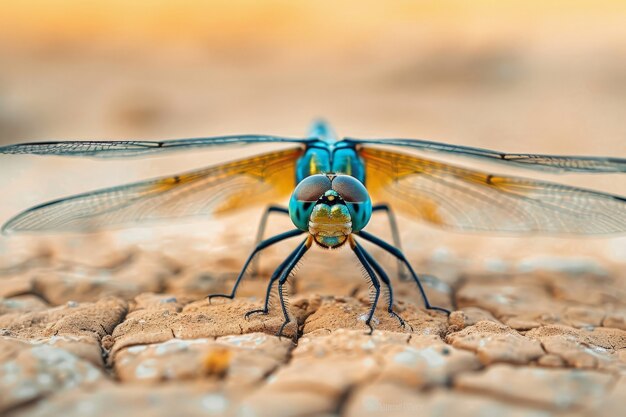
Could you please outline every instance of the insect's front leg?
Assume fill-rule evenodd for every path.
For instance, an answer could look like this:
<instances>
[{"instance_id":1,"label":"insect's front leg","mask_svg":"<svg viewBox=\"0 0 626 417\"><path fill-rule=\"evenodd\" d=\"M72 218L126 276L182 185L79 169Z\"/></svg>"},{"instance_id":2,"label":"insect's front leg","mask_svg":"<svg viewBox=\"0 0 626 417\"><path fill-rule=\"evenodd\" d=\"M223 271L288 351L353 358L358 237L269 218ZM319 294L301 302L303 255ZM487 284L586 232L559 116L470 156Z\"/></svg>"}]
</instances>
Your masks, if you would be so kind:
<instances>
[{"instance_id":1,"label":"insect's front leg","mask_svg":"<svg viewBox=\"0 0 626 417\"><path fill-rule=\"evenodd\" d=\"M283 240L300 235L305 232L298 229L294 229L280 234L265 240L258 244L252 253L250 254L236 280L230 294L212 294L207 296L210 302L214 298L226 298L233 299L235 296L239 285L251 261L257 253L270 246Z\"/></svg>"},{"instance_id":2,"label":"insect's front leg","mask_svg":"<svg viewBox=\"0 0 626 417\"><path fill-rule=\"evenodd\" d=\"M265 314L269 314L269 301L273 285L279 278L281 274L287 266L296 255L303 245L305 245L306 240L299 244L292 253L288 255L286 259L279 265L272 275L269 282L267 287L264 305L263 309L257 309L249 311L245 314L245 318L248 319L250 315L258 313Z\"/></svg>"},{"instance_id":3,"label":"insect's front leg","mask_svg":"<svg viewBox=\"0 0 626 417\"><path fill-rule=\"evenodd\" d=\"M379 263L375 260L373 256L362 247L359 243L355 241L355 243L360 249L365 257L367 261L372 267L385 285L388 291L388 305L387 309L389 314L394 317L398 320L401 327L405 328L407 324L403 318L393 310L394 304L394 298L393 291L389 277L385 271ZM411 331L414 330L410 324L408 326Z\"/></svg>"},{"instance_id":4,"label":"insect's front leg","mask_svg":"<svg viewBox=\"0 0 626 417\"><path fill-rule=\"evenodd\" d=\"M403 262L407 267L423 298L426 308L429 309L441 311L449 315L452 313L447 309L431 305L424 290L419 278L402 252L396 248L379 238L365 231L359 231L358 235L380 247L388 252Z\"/></svg>"},{"instance_id":5,"label":"insect's front leg","mask_svg":"<svg viewBox=\"0 0 626 417\"><path fill-rule=\"evenodd\" d=\"M351 235L350 238L350 244L352 249L356 255L358 259L364 267L366 271L375 290L374 295L368 315L365 324L370 328L369 334L371 335L373 333L374 329L371 324L377 305L380 295L380 283L373 270L366 258L361 247L357 243Z\"/></svg>"},{"instance_id":6,"label":"insect's front leg","mask_svg":"<svg viewBox=\"0 0 626 417\"><path fill-rule=\"evenodd\" d=\"M291 321L286 305L283 292L283 287L289 277L291 272L311 246L313 241L313 236L309 235L303 245L299 249L286 267L285 267L280 276L278 284L278 293L282 311L285 319L277 333L277 337L281 337L286 325L290 323ZM295 336L297 338L297 328Z\"/></svg>"}]
</instances>

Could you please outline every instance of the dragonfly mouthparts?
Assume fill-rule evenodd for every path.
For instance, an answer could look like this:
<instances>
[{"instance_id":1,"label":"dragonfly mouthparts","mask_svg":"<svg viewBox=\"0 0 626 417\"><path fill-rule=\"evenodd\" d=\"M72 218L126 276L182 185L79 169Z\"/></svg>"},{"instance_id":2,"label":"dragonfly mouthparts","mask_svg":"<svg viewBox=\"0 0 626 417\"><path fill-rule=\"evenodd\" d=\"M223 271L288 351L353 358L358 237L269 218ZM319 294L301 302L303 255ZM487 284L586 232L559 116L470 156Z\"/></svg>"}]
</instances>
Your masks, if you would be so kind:
<instances>
[{"instance_id":1,"label":"dragonfly mouthparts","mask_svg":"<svg viewBox=\"0 0 626 417\"><path fill-rule=\"evenodd\" d=\"M309 222L309 233L315 236L319 235L325 237L348 236L352 231L352 222L342 223L337 224L327 223L319 223Z\"/></svg>"},{"instance_id":2,"label":"dragonfly mouthparts","mask_svg":"<svg viewBox=\"0 0 626 417\"><path fill-rule=\"evenodd\" d=\"M349 212L346 206L342 204L330 206L323 204L317 204L312 213L308 225L309 232L314 238L319 245L325 248L335 248L341 246L347 241L347 237L352 233L352 220Z\"/></svg>"}]
</instances>

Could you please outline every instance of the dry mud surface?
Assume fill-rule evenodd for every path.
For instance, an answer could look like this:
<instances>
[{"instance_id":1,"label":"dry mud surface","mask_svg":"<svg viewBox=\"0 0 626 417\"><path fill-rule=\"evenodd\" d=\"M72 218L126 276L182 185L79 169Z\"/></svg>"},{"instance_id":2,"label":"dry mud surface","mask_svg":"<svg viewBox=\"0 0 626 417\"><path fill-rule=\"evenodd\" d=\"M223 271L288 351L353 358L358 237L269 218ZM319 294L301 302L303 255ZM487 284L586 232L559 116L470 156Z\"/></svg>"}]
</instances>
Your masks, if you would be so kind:
<instances>
[{"instance_id":1,"label":"dry mud surface","mask_svg":"<svg viewBox=\"0 0 626 417\"><path fill-rule=\"evenodd\" d=\"M397 310L411 326L403 330L386 311L382 300L376 315L376 331L369 337L363 319L369 304L368 287L342 255L322 253L310 258L291 283L290 309L300 326L287 326L286 334L300 333L298 341L274 336L283 319L275 303L271 315L244 319L245 312L258 306L271 268L288 249L276 249L263 259L260 276L249 277L236 301L206 300L203 295L228 289L247 249L235 246L228 256L194 250L194 239L181 243L174 254L125 246L109 237L52 238L54 251L27 239L4 250L0 266L0 414L8 416L107 415L113 413L163 415L294 416L327 415L360 416L467 415L530 416L559 415L620 415L626 393L626 314L623 267L595 270L570 260L557 267L512 273L444 271L442 278L426 277L426 289L434 303L454 310L451 316L425 311L412 283L395 280ZM428 263L413 253L418 268ZM328 258L326 270L318 264ZM80 265L67 259L81 259Z\"/></svg>"}]
</instances>

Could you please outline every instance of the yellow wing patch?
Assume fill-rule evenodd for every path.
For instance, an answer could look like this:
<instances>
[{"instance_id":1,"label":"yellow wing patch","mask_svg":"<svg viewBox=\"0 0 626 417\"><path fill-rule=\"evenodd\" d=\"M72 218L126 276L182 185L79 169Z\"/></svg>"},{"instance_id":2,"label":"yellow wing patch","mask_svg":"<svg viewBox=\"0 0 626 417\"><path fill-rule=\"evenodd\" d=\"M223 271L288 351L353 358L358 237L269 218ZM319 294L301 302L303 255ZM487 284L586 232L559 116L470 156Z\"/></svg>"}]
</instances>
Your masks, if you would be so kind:
<instances>
[{"instance_id":1,"label":"yellow wing patch","mask_svg":"<svg viewBox=\"0 0 626 417\"><path fill-rule=\"evenodd\" d=\"M303 153L301 148L275 153L262 155L248 159L245 165L235 163L233 167L225 166L224 177L232 177L234 171L238 176L247 177L247 181L240 181L241 192L232 194L216 207L215 213L222 213L239 208L246 205L271 202L271 200L290 195L295 187L296 169L295 162ZM249 187L257 187L255 192Z\"/></svg>"},{"instance_id":2,"label":"yellow wing patch","mask_svg":"<svg viewBox=\"0 0 626 417\"><path fill-rule=\"evenodd\" d=\"M378 202L394 202L394 207L414 215L416 214L423 220L436 225L442 225L445 223L439 213L439 208L437 204L426 196L422 196L416 195L409 201L393 197L389 191L392 184L409 175L423 172L426 167L422 164L412 164L415 169L411 169L408 164L399 164L400 161L409 162L410 156L371 148L362 148L359 153L365 160L367 173L366 180L366 185L370 194L374 200L378 200Z\"/></svg>"},{"instance_id":3,"label":"yellow wing patch","mask_svg":"<svg viewBox=\"0 0 626 417\"><path fill-rule=\"evenodd\" d=\"M250 158L199 171L167 177L155 181L151 191L157 193L173 191L184 186L194 187L194 183L206 182L207 178L211 178L211 182L216 183L223 182L222 187L218 187L212 192L224 194L224 188L229 189L228 196L223 198L221 202L213 208L213 213L221 213L239 208L247 204L255 204L264 202L274 197L278 198L291 192L295 185L295 160L303 154L300 148L255 156ZM251 191L250 187L257 187Z\"/></svg>"},{"instance_id":4,"label":"yellow wing patch","mask_svg":"<svg viewBox=\"0 0 626 417\"><path fill-rule=\"evenodd\" d=\"M10 232L61 231L71 230L80 231L131 225L142 222L220 213L247 206L271 202L289 195L295 186L295 164L304 151L299 147L282 151L272 152L233 162L172 176L149 180L95 191L69 197L37 206L17 215L6 224L5 230Z\"/></svg>"},{"instance_id":5,"label":"yellow wing patch","mask_svg":"<svg viewBox=\"0 0 626 417\"><path fill-rule=\"evenodd\" d=\"M188 175L178 175L171 177L161 179L157 181L154 185L154 191L158 192L162 192L167 191L175 187L192 181L198 177L192 174Z\"/></svg>"}]
</instances>

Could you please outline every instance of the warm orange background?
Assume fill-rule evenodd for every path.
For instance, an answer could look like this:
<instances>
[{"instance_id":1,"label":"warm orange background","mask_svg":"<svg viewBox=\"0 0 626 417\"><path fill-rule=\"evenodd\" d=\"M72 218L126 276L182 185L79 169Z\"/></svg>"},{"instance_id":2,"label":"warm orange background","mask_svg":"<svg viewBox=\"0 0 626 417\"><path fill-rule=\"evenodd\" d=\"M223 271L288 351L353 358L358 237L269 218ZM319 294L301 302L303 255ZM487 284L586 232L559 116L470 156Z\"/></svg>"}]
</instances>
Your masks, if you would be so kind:
<instances>
[{"instance_id":1,"label":"warm orange background","mask_svg":"<svg viewBox=\"0 0 626 417\"><path fill-rule=\"evenodd\" d=\"M623 126L626 72L626 3L618 0L588 1L324 1L252 0L208 1L136 1L27 0L3 3L0 15L0 110L0 142L46 137L143 136L179 136L258 131L297 135L314 115L328 117L345 135L416 136L521 151L581 152L612 153L626 149Z\"/></svg>"},{"instance_id":2,"label":"warm orange background","mask_svg":"<svg viewBox=\"0 0 626 417\"><path fill-rule=\"evenodd\" d=\"M217 1L185 0L181 1L151 0L137 0L130 2L123 0L23 0L5 3L0 21L3 33L39 40L43 37L70 40L93 40L98 38L107 42L113 39L180 41L204 37L211 43L232 42L249 43L249 35L253 34L262 41L277 41L281 37L284 44L290 43L285 37L315 43L336 39L336 35L344 35L344 42L372 39L373 31L394 28L412 31L415 25L437 28L439 34L465 33L469 30L477 34L525 32L531 38L537 36L532 32L560 29L571 30L576 23L593 27L601 22L603 29L613 26L618 29L626 11L626 5L621 0L559 0L543 1L445 0L429 1L395 0L383 2L373 0L341 1L239 0Z\"/></svg>"}]
</instances>

